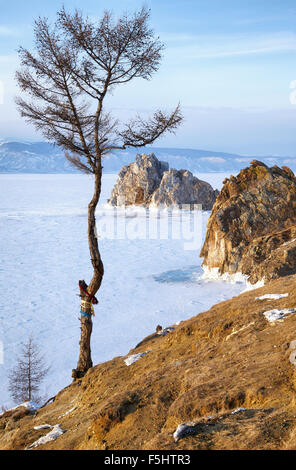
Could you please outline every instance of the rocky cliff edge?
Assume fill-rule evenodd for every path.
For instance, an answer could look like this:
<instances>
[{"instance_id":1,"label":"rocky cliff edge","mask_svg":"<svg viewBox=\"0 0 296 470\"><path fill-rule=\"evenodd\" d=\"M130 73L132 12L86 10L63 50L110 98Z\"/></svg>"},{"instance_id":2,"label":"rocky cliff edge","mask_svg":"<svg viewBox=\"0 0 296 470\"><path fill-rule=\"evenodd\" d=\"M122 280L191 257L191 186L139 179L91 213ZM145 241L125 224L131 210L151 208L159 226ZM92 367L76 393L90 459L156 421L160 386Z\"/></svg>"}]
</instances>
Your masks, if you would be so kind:
<instances>
[{"instance_id":1,"label":"rocky cliff edge","mask_svg":"<svg viewBox=\"0 0 296 470\"><path fill-rule=\"evenodd\" d=\"M203 265L210 269L217 268L220 274L228 273L233 274L239 272L247 276L252 284L262 280L266 281L291 274L296 273L296 179L292 171L286 167L280 168L276 166L269 168L263 162L253 161L250 166L242 170L236 177L232 176L226 179L214 205L207 226L206 238L200 256L204 258Z\"/></svg>"}]
</instances>

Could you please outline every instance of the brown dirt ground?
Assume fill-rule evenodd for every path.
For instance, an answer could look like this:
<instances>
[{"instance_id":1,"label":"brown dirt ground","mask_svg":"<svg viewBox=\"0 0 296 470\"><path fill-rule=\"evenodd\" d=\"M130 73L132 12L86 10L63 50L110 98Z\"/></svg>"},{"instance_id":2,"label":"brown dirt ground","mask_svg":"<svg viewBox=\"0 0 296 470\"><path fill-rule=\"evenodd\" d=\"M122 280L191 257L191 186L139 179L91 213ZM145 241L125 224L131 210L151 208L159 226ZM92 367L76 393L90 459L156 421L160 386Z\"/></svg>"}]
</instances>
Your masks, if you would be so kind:
<instances>
[{"instance_id":1,"label":"brown dirt ground","mask_svg":"<svg viewBox=\"0 0 296 470\"><path fill-rule=\"evenodd\" d=\"M49 404L33 415L21 411L7 413L0 417L0 449L24 449L41 436L47 434L48 430L33 430L34 426L47 423L53 425L59 423L67 432L51 443L41 445L36 449L146 449L151 450L170 449L296 449L296 368L289 359L291 353L290 342L296 339L296 314L292 314L281 320L270 324L262 313L273 308L296 307L296 275L272 281L262 288L250 291L214 306L208 311L178 325L174 331L163 337L153 333L128 353L131 354L151 350L147 355L128 367L124 362L124 357L117 357L112 360L93 367L83 379L77 380L58 394L54 402ZM196 421L195 433L175 442L173 434L180 423ZM255 300L266 293L289 293L288 297L277 300ZM246 409L236 414L230 413L240 407ZM66 415L61 416L74 407L73 411Z\"/></svg>"}]
</instances>

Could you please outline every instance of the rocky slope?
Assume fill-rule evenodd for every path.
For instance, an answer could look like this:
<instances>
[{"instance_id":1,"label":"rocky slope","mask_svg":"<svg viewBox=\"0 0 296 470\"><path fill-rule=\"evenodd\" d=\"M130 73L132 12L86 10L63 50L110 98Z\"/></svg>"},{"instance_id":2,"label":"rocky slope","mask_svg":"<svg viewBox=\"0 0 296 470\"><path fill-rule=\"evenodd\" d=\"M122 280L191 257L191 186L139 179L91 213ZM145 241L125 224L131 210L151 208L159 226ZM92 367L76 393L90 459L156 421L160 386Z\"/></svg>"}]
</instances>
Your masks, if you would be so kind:
<instances>
[{"instance_id":1,"label":"rocky slope","mask_svg":"<svg viewBox=\"0 0 296 470\"><path fill-rule=\"evenodd\" d=\"M201 204L204 210L211 210L219 191L214 191L209 183L202 181L197 178L188 170L177 170L173 169L169 170L168 164L157 159L154 154L147 155L143 154L136 156L135 162L123 167L119 174L117 181L112 191L111 196L108 202L114 206L128 205L159 206L180 206L186 204Z\"/></svg>"},{"instance_id":2,"label":"rocky slope","mask_svg":"<svg viewBox=\"0 0 296 470\"><path fill-rule=\"evenodd\" d=\"M261 162L253 161L250 167L243 169L236 177L232 176L224 181L224 185L217 199L208 222L206 238L200 256L204 258L203 265L209 268L217 268L221 274L240 272L248 276L251 283L255 283L263 279L268 280L296 272L296 179L292 171L286 167L279 168L275 166L269 168Z\"/></svg>"},{"instance_id":3,"label":"rocky slope","mask_svg":"<svg viewBox=\"0 0 296 470\"><path fill-rule=\"evenodd\" d=\"M49 429L37 427L48 424L57 439L33 448L40 450L51 449L230 449L296 449L296 371L295 367L296 345L296 292L295 288L296 276L288 276L283 279L274 280L262 288L247 292L214 306L210 310L167 330L159 328L123 357L119 357L93 367L83 379L77 380L58 394L53 402L33 414L27 409L12 410L0 416L0 449L25 449L42 437L48 435ZM186 427L175 433L181 423L191 423ZM139 353L137 362L133 362L131 356ZM124 361L128 359L132 363L128 366Z\"/></svg>"}]
</instances>

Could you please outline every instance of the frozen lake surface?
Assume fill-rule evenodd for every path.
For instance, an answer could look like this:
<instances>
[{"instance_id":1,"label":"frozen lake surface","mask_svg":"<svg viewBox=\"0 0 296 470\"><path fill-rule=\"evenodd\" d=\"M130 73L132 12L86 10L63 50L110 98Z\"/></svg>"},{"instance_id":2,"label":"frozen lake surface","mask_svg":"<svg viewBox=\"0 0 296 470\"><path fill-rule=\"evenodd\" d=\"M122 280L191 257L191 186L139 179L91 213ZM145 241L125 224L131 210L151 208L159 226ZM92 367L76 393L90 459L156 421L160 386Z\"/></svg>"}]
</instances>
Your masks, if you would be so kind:
<instances>
[{"instance_id":1,"label":"frozen lake surface","mask_svg":"<svg viewBox=\"0 0 296 470\"><path fill-rule=\"evenodd\" d=\"M7 376L14 363L22 342L32 334L41 347L51 368L50 373L47 377L45 392L49 397L71 382L71 370L76 367L78 357L80 328L79 316L78 279L85 279L88 283L92 273L87 240L87 205L91 197L93 184L91 177L84 175L2 175L0 177L1 264L0 337L3 353L0 358L0 405L10 406ZM160 215L157 211L121 210L117 212L116 225L114 211L105 207L106 202L117 176L108 174L103 177L101 205L97 213L101 252L105 267L104 281L98 295L99 305L95 307L95 315L92 339L92 354L94 364L108 360L115 356L124 355L144 337L153 332L158 324L166 327L178 321L187 319L207 309L214 304L238 294L245 288L245 284L202 280L201 260L199 254L209 212L204 212L195 219L186 210L182 216L182 230L186 234L176 239L172 231L166 236L166 226L180 222L180 213L170 215L166 212ZM212 174L197 175L219 189L226 174ZM188 244L190 234L199 234L198 240L199 246ZM163 224L157 233L150 228L157 222Z\"/></svg>"}]
</instances>

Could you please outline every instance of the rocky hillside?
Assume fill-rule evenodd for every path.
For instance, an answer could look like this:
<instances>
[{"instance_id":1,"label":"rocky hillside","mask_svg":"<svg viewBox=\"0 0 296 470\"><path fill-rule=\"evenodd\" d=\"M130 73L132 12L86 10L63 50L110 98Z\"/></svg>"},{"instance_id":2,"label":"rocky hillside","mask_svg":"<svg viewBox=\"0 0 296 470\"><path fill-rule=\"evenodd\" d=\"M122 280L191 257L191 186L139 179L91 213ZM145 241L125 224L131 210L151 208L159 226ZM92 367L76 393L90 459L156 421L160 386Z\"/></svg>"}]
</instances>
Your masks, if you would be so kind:
<instances>
[{"instance_id":1,"label":"rocky hillside","mask_svg":"<svg viewBox=\"0 0 296 470\"><path fill-rule=\"evenodd\" d=\"M208 222L206 238L200 255L204 258L203 265L209 268L217 268L221 274L240 272L248 276L251 283L255 283L263 279L268 280L289 274L296 273L296 178L291 170L284 166L280 168L276 166L269 168L264 163L254 160L250 166L242 170L236 177L232 176L224 180L224 185L217 199Z\"/></svg>"},{"instance_id":2,"label":"rocky hillside","mask_svg":"<svg viewBox=\"0 0 296 470\"><path fill-rule=\"evenodd\" d=\"M168 163L159 161L154 154L138 154L135 161L121 169L116 183L112 191L111 196L108 202L114 206L129 205L158 206L181 206L187 204L201 204L204 210L210 210L214 203L218 194L218 190L214 191L210 184L197 178L188 170L183 170L169 169Z\"/></svg>"},{"instance_id":3,"label":"rocky hillside","mask_svg":"<svg viewBox=\"0 0 296 470\"><path fill-rule=\"evenodd\" d=\"M0 449L163 449L296 449L296 371L295 367L296 347L296 276L288 276L283 279L274 280L262 288L247 292L214 306L208 311L168 329L158 327L156 332L147 337L124 357L119 357L93 367L83 379L77 380L58 394L53 402L33 413L29 408L20 408L6 412L0 418Z\"/></svg>"}]
</instances>

